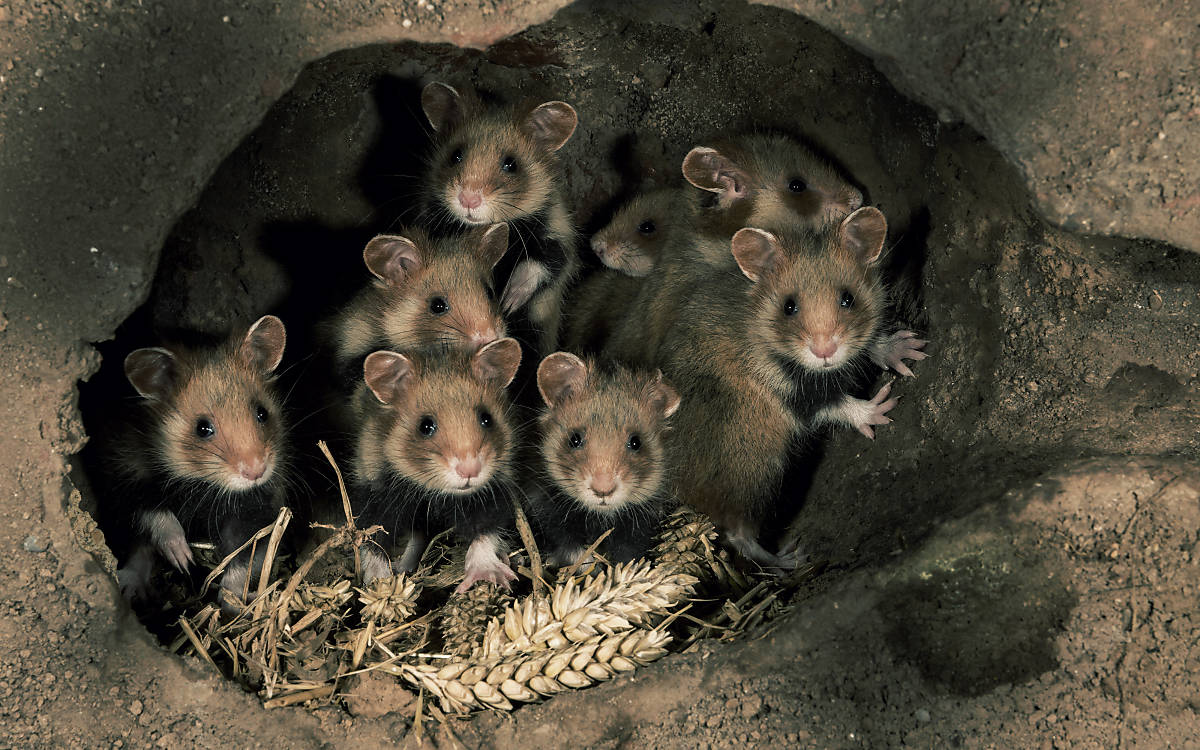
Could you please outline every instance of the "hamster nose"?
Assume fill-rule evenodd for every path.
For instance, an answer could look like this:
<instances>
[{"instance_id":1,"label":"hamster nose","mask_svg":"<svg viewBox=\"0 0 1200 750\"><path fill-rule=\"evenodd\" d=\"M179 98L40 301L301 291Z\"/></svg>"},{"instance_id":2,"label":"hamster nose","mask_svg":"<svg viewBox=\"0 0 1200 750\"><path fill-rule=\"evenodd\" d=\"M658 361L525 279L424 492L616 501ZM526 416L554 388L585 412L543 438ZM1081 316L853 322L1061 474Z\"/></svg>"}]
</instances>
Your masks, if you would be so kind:
<instances>
[{"instance_id":1,"label":"hamster nose","mask_svg":"<svg viewBox=\"0 0 1200 750\"><path fill-rule=\"evenodd\" d=\"M599 258L603 259L608 249L607 243L599 238L597 237L592 239L591 246L594 252Z\"/></svg>"},{"instance_id":2,"label":"hamster nose","mask_svg":"<svg viewBox=\"0 0 1200 750\"><path fill-rule=\"evenodd\" d=\"M498 336L494 328L488 328L482 331L476 331L470 335L470 342L473 347L477 349L496 340Z\"/></svg>"},{"instance_id":3,"label":"hamster nose","mask_svg":"<svg viewBox=\"0 0 1200 750\"><path fill-rule=\"evenodd\" d=\"M838 348L838 344L831 339L819 340L814 338L809 348L812 353L817 357L823 359L827 359L833 356L836 352Z\"/></svg>"},{"instance_id":4,"label":"hamster nose","mask_svg":"<svg viewBox=\"0 0 1200 750\"><path fill-rule=\"evenodd\" d=\"M482 462L478 456L473 456L466 459L460 459L456 462L455 471L460 478L467 479L474 478L478 476L482 468Z\"/></svg>"},{"instance_id":5,"label":"hamster nose","mask_svg":"<svg viewBox=\"0 0 1200 750\"><path fill-rule=\"evenodd\" d=\"M239 474L244 478L250 481L255 481L259 479L264 475L266 466L264 460L260 457L248 462L240 460L237 466Z\"/></svg>"},{"instance_id":6,"label":"hamster nose","mask_svg":"<svg viewBox=\"0 0 1200 750\"><path fill-rule=\"evenodd\" d=\"M607 497L613 494L616 488L616 479L613 474L607 472L595 474L591 478L590 489L599 497Z\"/></svg>"},{"instance_id":7,"label":"hamster nose","mask_svg":"<svg viewBox=\"0 0 1200 750\"><path fill-rule=\"evenodd\" d=\"M482 202L482 193L475 191L471 191L461 190L458 195L458 199L461 205L467 209L473 209L479 207Z\"/></svg>"}]
</instances>

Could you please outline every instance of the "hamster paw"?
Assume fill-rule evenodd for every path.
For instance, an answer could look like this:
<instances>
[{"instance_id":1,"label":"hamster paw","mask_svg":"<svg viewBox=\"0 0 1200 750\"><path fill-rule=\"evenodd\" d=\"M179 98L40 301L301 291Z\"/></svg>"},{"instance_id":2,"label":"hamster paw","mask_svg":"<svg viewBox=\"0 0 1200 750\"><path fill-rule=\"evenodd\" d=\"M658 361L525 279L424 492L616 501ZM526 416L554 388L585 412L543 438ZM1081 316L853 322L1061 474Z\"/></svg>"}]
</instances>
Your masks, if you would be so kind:
<instances>
[{"instance_id":1,"label":"hamster paw","mask_svg":"<svg viewBox=\"0 0 1200 750\"><path fill-rule=\"evenodd\" d=\"M150 589L150 577L147 571L127 566L117 570L116 574L120 590L126 601L132 603L146 599Z\"/></svg>"},{"instance_id":2,"label":"hamster paw","mask_svg":"<svg viewBox=\"0 0 1200 750\"><path fill-rule=\"evenodd\" d=\"M466 592L476 583L481 581L493 583L508 591L511 587L511 582L517 579L516 574L498 553L499 541L495 536L484 535L475 539L468 548L465 567L466 571L464 579L456 589L456 593Z\"/></svg>"},{"instance_id":3,"label":"hamster paw","mask_svg":"<svg viewBox=\"0 0 1200 750\"><path fill-rule=\"evenodd\" d=\"M872 347L871 356L873 361L882 368L893 370L903 376L910 377L916 377L904 360L918 361L927 358L928 354L921 350L929 341L915 338L917 334L911 331L900 330L879 341Z\"/></svg>"},{"instance_id":4,"label":"hamster paw","mask_svg":"<svg viewBox=\"0 0 1200 750\"><path fill-rule=\"evenodd\" d=\"M186 539L182 536L175 536L161 542L160 551L170 564L181 572L186 572L194 560L192 550Z\"/></svg>"},{"instance_id":5,"label":"hamster paw","mask_svg":"<svg viewBox=\"0 0 1200 750\"><path fill-rule=\"evenodd\" d=\"M846 408L851 424L861 433L869 439L874 439L875 435L873 427L879 425L891 423L892 419L886 416L887 412L896 406L898 402L898 398L887 399L891 388L891 382L884 385L870 401L866 401L859 399L849 399Z\"/></svg>"}]
</instances>

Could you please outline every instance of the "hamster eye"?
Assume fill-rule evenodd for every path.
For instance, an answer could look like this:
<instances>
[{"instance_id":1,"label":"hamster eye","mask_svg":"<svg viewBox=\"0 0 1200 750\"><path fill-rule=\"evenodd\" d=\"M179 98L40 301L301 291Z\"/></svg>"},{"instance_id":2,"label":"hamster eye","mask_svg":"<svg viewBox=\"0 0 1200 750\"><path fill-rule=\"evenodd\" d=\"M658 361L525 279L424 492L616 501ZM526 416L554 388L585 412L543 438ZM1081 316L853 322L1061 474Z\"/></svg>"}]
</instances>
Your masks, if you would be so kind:
<instances>
[{"instance_id":1,"label":"hamster eye","mask_svg":"<svg viewBox=\"0 0 1200 750\"><path fill-rule=\"evenodd\" d=\"M197 437L207 440L215 436L216 432L215 427L209 419L205 418L201 418L197 420L194 430Z\"/></svg>"},{"instance_id":2,"label":"hamster eye","mask_svg":"<svg viewBox=\"0 0 1200 750\"><path fill-rule=\"evenodd\" d=\"M436 420L431 416L426 415L421 418L417 428L420 435L426 438L430 438L436 433L438 428Z\"/></svg>"},{"instance_id":3,"label":"hamster eye","mask_svg":"<svg viewBox=\"0 0 1200 750\"><path fill-rule=\"evenodd\" d=\"M501 171L508 173L514 173L518 171L518 166L516 158L510 155L507 155L503 157L501 164Z\"/></svg>"},{"instance_id":4,"label":"hamster eye","mask_svg":"<svg viewBox=\"0 0 1200 750\"><path fill-rule=\"evenodd\" d=\"M638 452L642 445L640 436L636 433L629 436L627 443L627 448L633 452Z\"/></svg>"},{"instance_id":5,"label":"hamster eye","mask_svg":"<svg viewBox=\"0 0 1200 750\"><path fill-rule=\"evenodd\" d=\"M808 187L804 180L797 178L792 178L788 184L788 190L793 193L800 193L805 191Z\"/></svg>"},{"instance_id":6,"label":"hamster eye","mask_svg":"<svg viewBox=\"0 0 1200 750\"><path fill-rule=\"evenodd\" d=\"M788 317L791 317L796 315L798 309L796 299L793 297L788 297L783 304L783 314Z\"/></svg>"},{"instance_id":7,"label":"hamster eye","mask_svg":"<svg viewBox=\"0 0 1200 750\"><path fill-rule=\"evenodd\" d=\"M255 419L261 424L267 423L269 417L269 413L265 407L260 404L255 404Z\"/></svg>"},{"instance_id":8,"label":"hamster eye","mask_svg":"<svg viewBox=\"0 0 1200 750\"><path fill-rule=\"evenodd\" d=\"M582 447L584 443L584 439L582 435L579 431L573 431L568 438L568 445L573 449L578 449Z\"/></svg>"},{"instance_id":9,"label":"hamster eye","mask_svg":"<svg viewBox=\"0 0 1200 750\"><path fill-rule=\"evenodd\" d=\"M449 163L453 165L461 163L463 160L463 150L460 148L456 148L450 155L449 159Z\"/></svg>"},{"instance_id":10,"label":"hamster eye","mask_svg":"<svg viewBox=\"0 0 1200 750\"><path fill-rule=\"evenodd\" d=\"M435 296L430 299L429 304L429 310L432 315L437 316L441 316L448 312L450 308L449 304L445 298L440 296Z\"/></svg>"},{"instance_id":11,"label":"hamster eye","mask_svg":"<svg viewBox=\"0 0 1200 750\"><path fill-rule=\"evenodd\" d=\"M485 409L481 409L479 412L479 425L485 429L490 429L493 425L493 416Z\"/></svg>"},{"instance_id":12,"label":"hamster eye","mask_svg":"<svg viewBox=\"0 0 1200 750\"><path fill-rule=\"evenodd\" d=\"M847 290L842 290L839 300L839 305L843 308L851 308L854 303L854 296Z\"/></svg>"},{"instance_id":13,"label":"hamster eye","mask_svg":"<svg viewBox=\"0 0 1200 750\"><path fill-rule=\"evenodd\" d=\"M655 222L651 219L645 219L637 228L637 230L640 234L647 235L653 234L656 230Z\"/></svg>"}]
</instances>

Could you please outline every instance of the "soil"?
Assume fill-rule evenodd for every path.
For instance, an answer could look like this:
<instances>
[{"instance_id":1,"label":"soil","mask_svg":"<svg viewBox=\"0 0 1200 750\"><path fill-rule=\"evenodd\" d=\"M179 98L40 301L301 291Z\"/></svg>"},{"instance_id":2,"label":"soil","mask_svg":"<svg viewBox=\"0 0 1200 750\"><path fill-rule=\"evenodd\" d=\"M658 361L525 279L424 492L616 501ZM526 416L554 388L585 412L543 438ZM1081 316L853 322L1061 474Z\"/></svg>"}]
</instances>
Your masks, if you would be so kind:
<instances>
[{"instance_id":1,"label":"soil","mask_svg":"<svg viewBox=\"0 0 1200 750\"><path fill-rule=\"evenodd\" d=\"M1193 743L1198 727L1200 446L1200 283L1196 68L1200 47L1186 4L1044 3L981 8L924 0L878 10L844 2L786 3L802 12L706 0L647 3L462 3L110 4L29 2L0 6L0 354L4 519L0 527L0 744L11 746L418 745L407 694L360 682L334 705L272 710L195 662L168 655L131 616L106 570L113 562L89 515L86 475L70 467L94 425L88 404L113 398L111 370L154 322L212 330L273 310L286 319L301 373L306 328L352 284L365 237L404 222L424 135L415 92L433 77L513 96L567 99L581 112L581 127L564 150L570 196L585 230L595 229L618 196L652 173L671 180L686 149L721 130L778 129L805 135L847 169L892 222L889 273L904 300L900 317L933 339L917 378L895 385L903 400L873 444L850 432L831 434L793 494L804 499L793 528L826 569L768 631L731 644L706 643L608 684L501 715L424 728L425 744L500 747L726 747L778 742L801 747L1164 747Z\"/></svg>"}]
</instances>

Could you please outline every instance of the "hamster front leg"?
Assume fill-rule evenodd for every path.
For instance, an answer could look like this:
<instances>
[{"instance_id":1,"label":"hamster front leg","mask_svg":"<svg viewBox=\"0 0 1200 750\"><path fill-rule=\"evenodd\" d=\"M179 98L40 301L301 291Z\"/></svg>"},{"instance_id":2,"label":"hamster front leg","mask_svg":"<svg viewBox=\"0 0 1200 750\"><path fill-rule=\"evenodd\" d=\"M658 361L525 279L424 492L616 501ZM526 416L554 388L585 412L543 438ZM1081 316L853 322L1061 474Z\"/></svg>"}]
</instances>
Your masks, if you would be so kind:
<instances>
[{"instance_id":1,"label":"hamster front leg","mask_svg":"<svg viewBox=\"0 0 1200 750\"><path fill-rule=\"evenodd\" d=\"M916 338L917 333L906 330L899 330L888 336L880 336L871 347L870 354L872 361L883 369L891 369L903 376L910 377L915 377L914 373L904 361L906 359L916 361L925 359L929 355L922 350L929 341Z\"/></svg>"},{"instance_id":2,"label":"hamster front leg","mask_svg":"<svg viewBox=\"0 0 1200 750\"><path fill-rule=\"evenodd\" d=\"M847 395L837 402L818 411L813 420L814 424L830 422L852 426L869 439L874 439L874 426L885 424L893 421L885 414L898 404L898 398L887 399L891 388L891 382L884 385L871 400L860 399Z\"/></svg>"}]
</instances>

